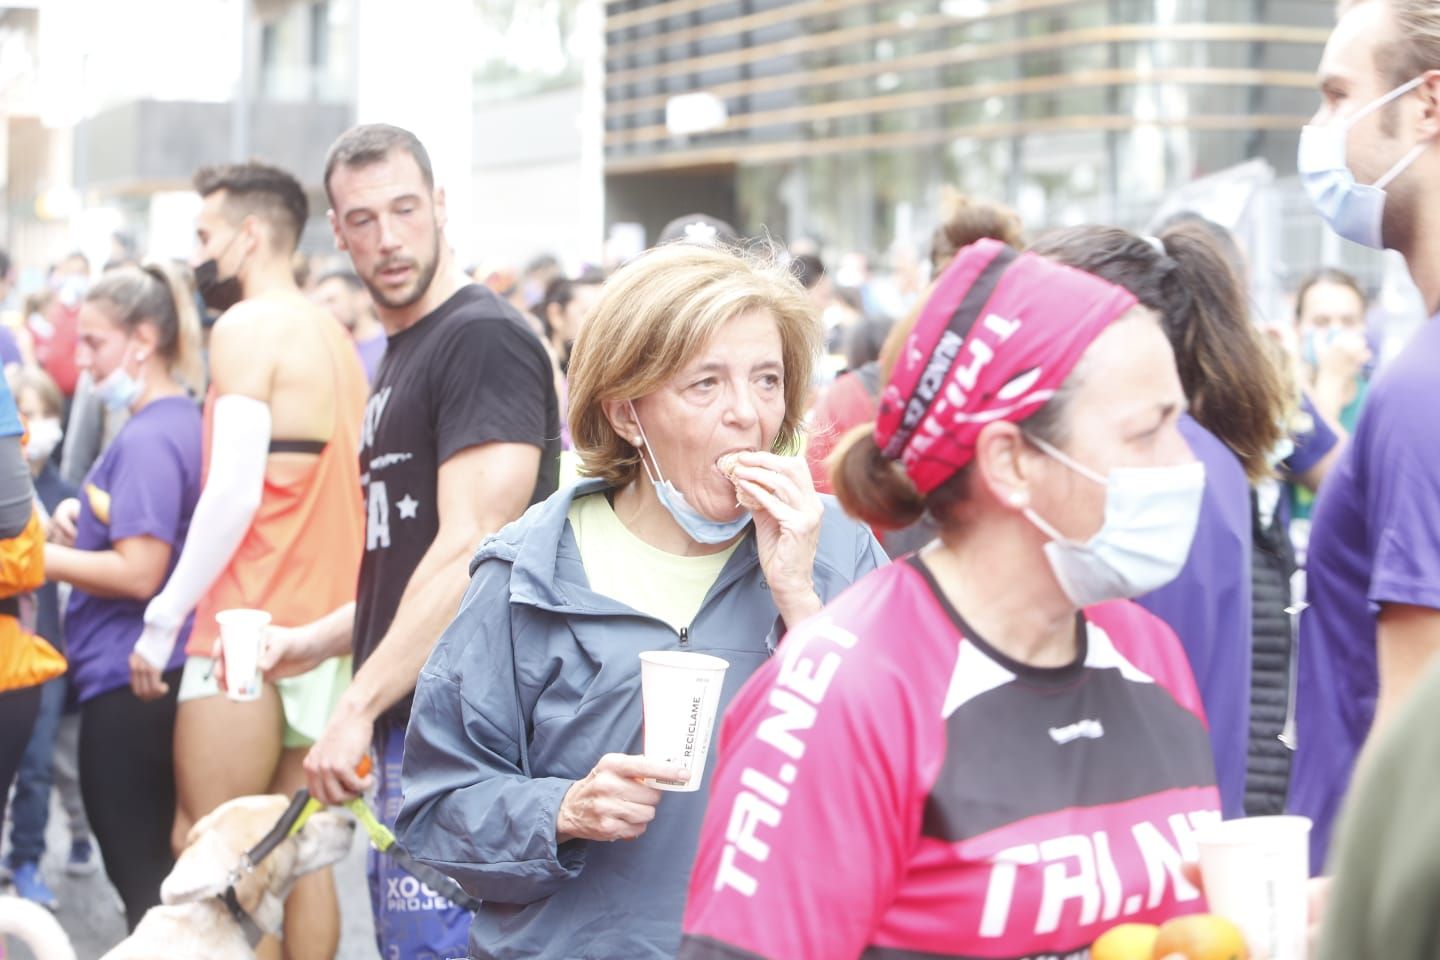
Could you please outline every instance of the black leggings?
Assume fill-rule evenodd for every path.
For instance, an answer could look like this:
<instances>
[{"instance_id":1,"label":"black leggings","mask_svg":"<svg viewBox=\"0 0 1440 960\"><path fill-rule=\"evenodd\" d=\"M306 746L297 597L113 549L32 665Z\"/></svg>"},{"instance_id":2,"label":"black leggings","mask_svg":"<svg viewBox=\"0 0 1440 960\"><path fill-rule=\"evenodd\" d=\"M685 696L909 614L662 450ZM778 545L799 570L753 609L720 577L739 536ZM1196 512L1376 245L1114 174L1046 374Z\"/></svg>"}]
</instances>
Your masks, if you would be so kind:
<instances>
[{"instance_id":1,"label":"black leggings","mask_svg":"<svg viewBox=\"0 0 1440 960\"><path fill-rule=\"evenodd\" d=\"M42 686L37 685L0 693L0 825L4 824L9 791L20 765L31 735L35 720L39 712Z\"/></svg>"},{"instance_id":2,"label":"black leggings","mask_svg":"<svg viewBox=\"0 0 1440 960\"><path fill-rule=\"evenodd\" d=\"M162 676L170 691L158 700L143 703L125 686L82 703L79 742L80 785L86 813L101 850L107 875L124 902L129 930L133 930L148 909L160 903L160 886L174 865L170 839L176 806L173 760L173 736L181 671L177 669Z\"/></svg>"}]
</instances>

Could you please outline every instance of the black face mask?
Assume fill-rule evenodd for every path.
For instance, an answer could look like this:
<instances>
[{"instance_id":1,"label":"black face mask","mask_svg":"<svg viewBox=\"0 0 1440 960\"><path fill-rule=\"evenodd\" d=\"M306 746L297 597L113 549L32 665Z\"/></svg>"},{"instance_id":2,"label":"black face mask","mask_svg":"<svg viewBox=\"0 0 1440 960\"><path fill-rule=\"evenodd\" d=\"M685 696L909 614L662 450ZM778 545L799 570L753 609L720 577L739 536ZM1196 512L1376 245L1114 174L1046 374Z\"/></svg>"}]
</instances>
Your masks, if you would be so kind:
<instances>
[{"instance_id":1,"label":"black face mask","mask_svg":"<svg viewBox=\"0 0 1440 960\"><path fill-rule=\"evenodd\" d=\"M223 313L242 299L243 293L237 274L223 280L219 278L217 261L212 258L196 267L194 273L198 290L206 305L212 309Z\"/></svg>"}]
</instances>

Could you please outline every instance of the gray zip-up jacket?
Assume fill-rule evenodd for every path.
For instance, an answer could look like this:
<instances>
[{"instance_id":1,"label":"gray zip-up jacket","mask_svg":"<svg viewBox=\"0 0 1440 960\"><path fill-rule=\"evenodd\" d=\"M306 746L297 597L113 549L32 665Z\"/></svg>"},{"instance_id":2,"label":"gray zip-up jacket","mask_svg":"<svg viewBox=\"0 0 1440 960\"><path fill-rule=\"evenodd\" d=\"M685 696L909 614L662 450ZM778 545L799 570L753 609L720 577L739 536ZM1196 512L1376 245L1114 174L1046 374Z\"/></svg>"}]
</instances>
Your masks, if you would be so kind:
<instances>
[{"instance_id":1,"label":"gray zip-up jacket","mask_svg":"<svg viewBox=\"0 0 1440 960\"><path fill-rule=\"evenodd\" d=\"M413 855L450 875L484 903L470 930L471 958L625 958L672 958L678 949L686 892L716 757L712 749L703 786L696 793L666 793L644 836L629 842L570 841L556 848L556 813L566 791L606 753L640 754L642 718L638 656L643 650L684 649L714 654L728 661L721 710L770 654L783 628L758 562L752 527L728 561L690 626L682 632L590 589L567 515L574 498L605 490L603 482L589 481L559 491L482 545L471 564L472 581L458 614L442 636L419 678L406 739L397 837ZM827 497L813 579L818 596L827 603L860 577L886 562L885 554L866 528L845 517L834 500Z\"/></svg>"}]
</instances>

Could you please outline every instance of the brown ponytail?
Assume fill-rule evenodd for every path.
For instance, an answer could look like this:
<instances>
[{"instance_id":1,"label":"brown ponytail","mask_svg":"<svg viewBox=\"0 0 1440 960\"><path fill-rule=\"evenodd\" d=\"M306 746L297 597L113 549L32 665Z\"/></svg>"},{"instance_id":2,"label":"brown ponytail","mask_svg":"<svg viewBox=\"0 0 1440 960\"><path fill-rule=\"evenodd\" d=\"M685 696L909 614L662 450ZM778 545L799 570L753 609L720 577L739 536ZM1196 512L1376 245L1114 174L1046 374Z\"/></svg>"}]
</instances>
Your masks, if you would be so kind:
<instances>
[{"instance_id":1,"label":"brown ponytail","mask_svg":"<svg viewBox=\"0 0 1440 960\"><path fill-rule=\"evenodd\" d=\"M832 491L848 514L878 528L894 530L910 526L927 513L942 528L960 523L960 508L969 498L971 469L968 465L924 496L917 490L900 462L884 457L874 438L874 422L867 422L854 428L841 438L826 462ZM924 297L891 331L881 352L882 380L887 382L910 334L918 322L924 303ZM1052 405L1059 406L1056 398L1036 415L1044 414Z\"/></svg>"},{"instance_id":2,"label":"brown ponytail","mask_svg":"<svg viewBox=\"0 0 1440 960\"><path fill-rule=\"evenodd\" d=\"M872 526L885 529L900 529L918 521L926 511L926 500L914 486L900 463L883 456L874 436L875 423L871 421L855 427L839 440L826 462L832 491L848 514ZM924 297L893 327L881 351L882 382L888 381L905 342L917 323L923 307Z\"/></svg>"},{"instance_id":3,"label":"brown ponytail","mask_svg":"<svg viewBox=\"0 0 1440 960\"><path fill-rule=\"evenodd\" d=\"M201 350L201 324L189 270L169 261L157 261L145 267L164 283L174 306L175 322L175 336L171 351L165 354L176 377L197 396L203 395L206 388L206 373Z\"/></svg>"},{"instance_id":4,"label":"brown ponytail","mask_svg":"<svg viewBox=\"0 0 1440 960\"><path fill-rule=\"evenodd\" d=\"M1287 402L1284 381L1250 319L1240 280L1208 228L1186 219L1164 230L1156 243L1115 227L1085 226L1057 230L1039 238L1030 249L1126 288L1144 305L1157 312L1175 353L1178 372L1195 420L1219 438L1241 460L1252 483L1270 474L1268 455L1281 438Z\"/></svg>"},{"instance_id":5,"label":"brown ponytail","mask_svg":"<svg viewBox=\"0 0 1440 960\"><path fill-rule=\"evenodd\" d=\"M932 234L931 251L932 277L938 277L961 250L982 238L997 239L1016 249L1023 247L1023 226L1018 214L1006 206L989 201L972 198L947 186L943 188L941 201L942 221Z\"/></svg>"},{"instance_id":6,"label":"brown ponytail","mask_svg":"<svg viewBox=\"0 0 1440 960\"><path fill-rule=\"evenodd\" d=\"M1165 230L1160 238L1175 267L1166 282L1173 301L1183 307L1165 313L1167 334L1176 346L1177 365L1195 419L1222 440L1241 460L1252 483L1270 474L1268 455L1281 439L1287 402L1283 379L1250 318L1244 293L1223 252L1202 226L1182 222Z\"/></svg>"},{"instance_id":7,"label":"brown ponytail","mask_svg":"<svg viewBox=\"0 0 1440 960\"><path fill-rule=\"evenodd\" d=\"M847 513L875 527L897 529L908 526L922 518L926 508L925 500L914 486L900 463L884 457L874 438L874 423L866 423L854 428L841 439L828 461L832 490Z\"/></svg>"}]
</instances>

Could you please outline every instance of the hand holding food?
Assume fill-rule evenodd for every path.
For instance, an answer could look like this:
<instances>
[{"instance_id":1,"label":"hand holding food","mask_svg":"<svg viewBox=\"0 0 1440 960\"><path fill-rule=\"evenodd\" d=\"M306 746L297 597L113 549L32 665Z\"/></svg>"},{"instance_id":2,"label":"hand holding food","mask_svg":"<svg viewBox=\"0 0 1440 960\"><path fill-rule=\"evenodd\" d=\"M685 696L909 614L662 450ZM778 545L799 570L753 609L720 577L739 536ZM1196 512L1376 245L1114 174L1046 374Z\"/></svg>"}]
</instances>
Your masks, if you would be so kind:
<instances>
[{"instance_id":1,"label":"hand holding food","mask_svg":"<svg viewBox=\"0 0 1440 960\"><path fill-rule=\"evenodd\" d=\"M740 466L741 452L731 452L721 456L717 462L717 466L723 475L737 487L736 492L737 505L752 511L757 508L756 502L747 496L737 481L736 473Z\"/></svg>"},{"instance_id":2,"label":"hand holding food","mask_svg":"<svg viewBox=\"0 0 1440 960\"><path fill-rule=\"evenodd\" d=\"M723 455L717 462L717 469L735 484L738 505L753 511L759 560L778 609L786 624L793 624L821 609L813 584L813 570L824 509L804 459L757 451L745 451Z\"/></svg>"}]
</instances>

